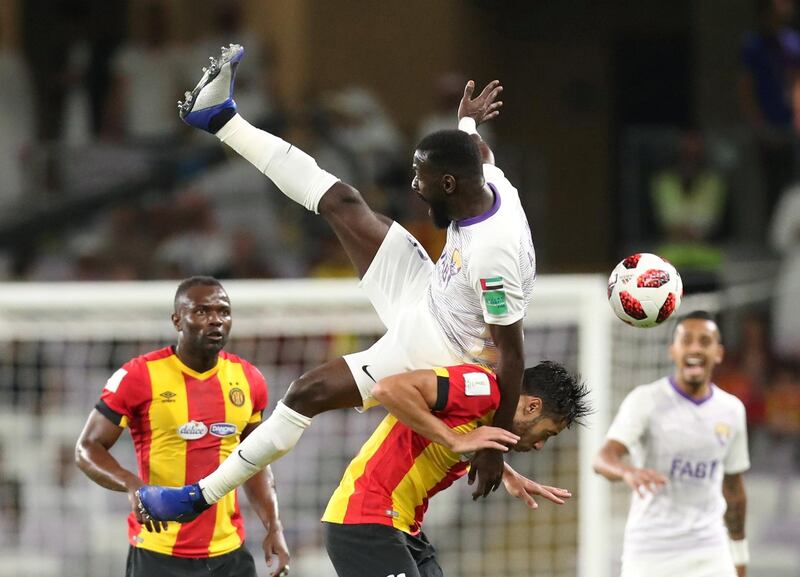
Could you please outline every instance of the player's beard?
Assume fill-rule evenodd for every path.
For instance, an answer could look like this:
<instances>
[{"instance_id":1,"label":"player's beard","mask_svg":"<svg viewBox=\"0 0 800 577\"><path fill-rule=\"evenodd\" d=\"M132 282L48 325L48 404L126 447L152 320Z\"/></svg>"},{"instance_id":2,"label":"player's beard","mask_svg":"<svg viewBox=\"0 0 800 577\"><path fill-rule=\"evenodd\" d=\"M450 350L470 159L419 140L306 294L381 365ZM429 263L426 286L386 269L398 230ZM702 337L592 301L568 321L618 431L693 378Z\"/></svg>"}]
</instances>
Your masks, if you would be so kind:
<instances>
[{"instance_id":1,"label":"player's beard","mask_svg":"<svg viewBox=\"0 0 800 577\"><path fill-rule=\"evenodd\" d=\"M709 367L705 364L691 366L685 363L681 368L681 376L684 384L698 391L705 383L710 381L711 376Z\"/></svg>"},{"instance_id":2,"label":"player's beard","mask_svg":"<svg viewBox=\"0 0 800 577\"><path fill-rule=\"evenodd\" d=\"M443 229L447 229L451 223L452 219L448 216L445 204L442 200L429 200L430 215L436 228Z\"/></svg>"},{"instance_id":3,"label":"player's beard","mask_svg":"<svg viewBox=\"0 0 800 577\"><path fill-rule=\"evenodd\" d=\"M695 390L699 390L709 379L706 375L697 375L693 374L687 376L684 372L683 379L685 384L691 388Z\"/></svg>"},{"instance_id":4,"label":"player's beard","mask_svg":"<svg viewBox=\"0 0 800 577\"><path fill-rule=\"evenodd\" d=\"M542 414L539 414L531 421L527 421L514 417L512 427L512 432L519 434L521 438L517 445L511 445L510 449L515 451L526 452L532 450L538 439L528 439L528 433L546 417Z\"/></svg>"}]
</instances>

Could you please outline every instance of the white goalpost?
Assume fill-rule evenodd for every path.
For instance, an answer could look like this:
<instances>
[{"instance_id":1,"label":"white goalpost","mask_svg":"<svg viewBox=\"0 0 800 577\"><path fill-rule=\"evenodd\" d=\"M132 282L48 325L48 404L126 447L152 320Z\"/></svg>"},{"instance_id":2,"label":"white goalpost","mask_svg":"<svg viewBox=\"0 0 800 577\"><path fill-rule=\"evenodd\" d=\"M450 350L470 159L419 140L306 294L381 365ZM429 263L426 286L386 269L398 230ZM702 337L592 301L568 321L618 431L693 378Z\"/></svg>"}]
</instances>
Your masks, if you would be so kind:
<instances>
[{"instance_id":1,"label":"white goalpost","mask_svg":"<svg viewBox=\"0 0 800 577\"><path fill-rule=\"evenodd\" d=\"M24 537L0 565L0 577L5 574L93 576L121 572L127 547L124 518L127 504L124 496L99 489L75 470L65 483L57 457L74 441L110 373L131 357L174 342L175 334L169 321L176 282L0 284L4 305L0 311L0 418L15 426L0 428L0 469L22 487L15 530ZM612 378L616 324L606 300L606 280L598 275L561 275L539 277L525 323L527 365L549 358L578 371L589 384L594 411L586 426L563 432L539 452L511 455L516 468L542 482L572 489L573 499L561 508L541 499L539 509L532 512L500 491L482 502L472 502L466 481L434 498L424 526L447 574L465 577L610 576L619 547L610 528L613 497L608 483L591 472L591 461L602 442L613 409ZM382 325L354 280L238 281L223 282L232 300L234 324L228 349L258 365L269 381L270 408L282 394L290 382L304 371L341 354L365 348L383 333ZM318 416L295 450L274 465L283 521L294 554L293 575L333 576L321 548L318 519L345 466L383 414L379 408L360 415L353 411L340 411ZM62 515L58 495L64 493L85 518L88 538L64 551L48 546ZM132 466L132 446L123 441L114 454ZM257 526L248 527L254 545L261 534ZM259 547L250 547L258 559Z\"/></svg>"}]
</instances>

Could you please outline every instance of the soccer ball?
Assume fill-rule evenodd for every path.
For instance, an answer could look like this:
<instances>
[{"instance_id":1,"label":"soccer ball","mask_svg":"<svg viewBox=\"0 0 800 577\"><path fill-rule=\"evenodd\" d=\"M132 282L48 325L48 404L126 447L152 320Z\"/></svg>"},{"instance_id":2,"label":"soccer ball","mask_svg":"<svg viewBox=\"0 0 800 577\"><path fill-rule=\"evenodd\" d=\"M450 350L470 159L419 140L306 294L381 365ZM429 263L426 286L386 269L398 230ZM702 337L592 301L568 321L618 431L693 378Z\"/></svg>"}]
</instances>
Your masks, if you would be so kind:
<instances>
[{"instance_id":1,"label":"soccer ball","mask_svg":"<svg viewBox=\"0 0 800 577\"><path fill-rule=\"evenodd\" d=\"M662 323L678 310L683 292L683 286L680 276L675 267L657 255L646 253L637 253L624 259L613 269L608 282L608 297L611 307L618 318L630 325L637 327L653 327Z\"/></svg>"}]
</instances>

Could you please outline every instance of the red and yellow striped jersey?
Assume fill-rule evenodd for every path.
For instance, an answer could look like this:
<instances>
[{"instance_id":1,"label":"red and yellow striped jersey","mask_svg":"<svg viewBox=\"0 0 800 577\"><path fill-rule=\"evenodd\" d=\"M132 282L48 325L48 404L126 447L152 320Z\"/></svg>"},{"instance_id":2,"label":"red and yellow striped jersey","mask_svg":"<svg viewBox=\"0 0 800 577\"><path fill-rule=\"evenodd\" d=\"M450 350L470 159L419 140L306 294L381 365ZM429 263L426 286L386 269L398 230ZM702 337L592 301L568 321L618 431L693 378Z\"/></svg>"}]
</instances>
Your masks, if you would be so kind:
<instances>
[{"instance_id":1,"label":"red and yellow striped jersey","mask_svg":"<svg viewBox=\"0 0 800 577\"><path fill-rule=\"evenodd\" d=\"M390 526L410 534L418 534L430 498L466 473L469 462L462 460L460 455L415 433L391 415L387 415L350 464L327 506L321 521L343 524L381 524ZM464 433L484 424L489 424L500 401L500 395L495 376L486 368L476 365L461 365L452 367L435 369L438 379L438 394L433 413L452 429Z\"/></svg>"},{"instance_id":2,"label":"red and yellow striped jersey","mask_svg":"<svg viewBox=\"0 0 800 577\"><path fill-rule=\"evenodd\" d=\"M195 483L215 470L237 445L242 431L250 423L259 423L267 402L267 383L256 367L231 353L221 352L216 367L200 374L182 363L171 346L133 359L111 376L102 393L97 409L120 427L129 427L136 453L139 475L145 483L172 486ZM178 557L206 557L222 555L240 547L244 540L244 525L235 491L227 495L193 521L185 524L169 523L169 529L160 533L148 533L130 513L128 520L130 543L134 546Z\"/></svg>"}]
</instances>

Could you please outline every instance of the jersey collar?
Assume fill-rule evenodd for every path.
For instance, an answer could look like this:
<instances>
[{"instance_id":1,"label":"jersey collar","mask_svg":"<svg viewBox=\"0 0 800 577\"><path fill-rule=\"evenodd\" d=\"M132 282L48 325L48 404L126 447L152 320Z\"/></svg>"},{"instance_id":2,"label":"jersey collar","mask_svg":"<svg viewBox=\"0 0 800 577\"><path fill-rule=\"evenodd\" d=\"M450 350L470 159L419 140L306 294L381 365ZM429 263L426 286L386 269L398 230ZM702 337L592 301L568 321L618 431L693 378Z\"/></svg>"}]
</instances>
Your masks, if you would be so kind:
<instances>
[{"instance_id":1,"label":"jersey collar","mask_svg":"<svg viewBox=\"0 0 800 577\"><path fill-rule=\"evenodd\" d=\"M495 186L491 183L487 183L494 195L494 200L492 205L489 210L484 213L477 216L456 221L456 224L460 227L473 225L484 221L491 217L499 210L501 203L501 198Z\"/></svg>"},{"instance_id":2,"label":"jersey collar","mask_svg":"<svg viewBox=\"0 0 800 577\"><path fill-rule=\"evenodd\" d=\"M222 355L218 356L217 362L213 368L201 373L196 371L183 363L177 355L173 345L172 350L173 354L172 359L178 366L183 373L187 374L196 379L200 380L204 380L214 375L219 370L222 360Z\"/></svg>"},{"instance_id":3,"label":"jersey collar","mask_svg":"<svg viewBox=\"0 0 800 577\"><path fill-rule=\"evenodd\" d=\"M669 377L668 380L674 391L687 400L698 406L704 403L712 398L714 391L715 385L711 382L709 386L709 391L708 395L700 399L696 399L692 397L687 394L679 387L678 387L674 377Z\"/></svg>"}]
</instances>

